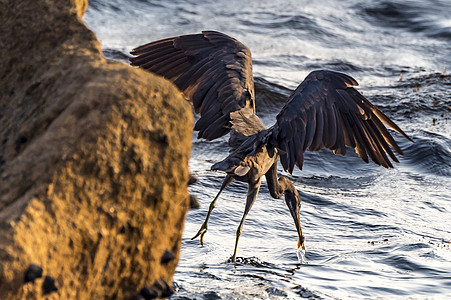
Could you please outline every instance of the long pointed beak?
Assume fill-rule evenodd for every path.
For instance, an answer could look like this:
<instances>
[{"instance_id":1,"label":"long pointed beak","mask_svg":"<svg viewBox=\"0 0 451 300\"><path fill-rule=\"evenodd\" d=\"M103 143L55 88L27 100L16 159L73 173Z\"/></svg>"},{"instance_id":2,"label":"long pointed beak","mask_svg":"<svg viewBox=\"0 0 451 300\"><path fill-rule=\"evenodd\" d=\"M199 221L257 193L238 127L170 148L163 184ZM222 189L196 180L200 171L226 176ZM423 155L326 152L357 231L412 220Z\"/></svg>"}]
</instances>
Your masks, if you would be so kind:
<instances>
[{"instance_id":1,"label":"long pointed beak","mask_svg":"<svg viewBox=\"0 0 451 300\"><path fill-rule=\"evenodd\" d=\"M305 239L303 234L302 233L301 223L300 219L300 215L301 199L297 190L294 190L294 192L288 190L285 194L285 200L294 221L298 235L298 240L297 249L298 251L301 247L304 252L305 252L305 248L304 243Z\"/></svg>"}]
</instances>

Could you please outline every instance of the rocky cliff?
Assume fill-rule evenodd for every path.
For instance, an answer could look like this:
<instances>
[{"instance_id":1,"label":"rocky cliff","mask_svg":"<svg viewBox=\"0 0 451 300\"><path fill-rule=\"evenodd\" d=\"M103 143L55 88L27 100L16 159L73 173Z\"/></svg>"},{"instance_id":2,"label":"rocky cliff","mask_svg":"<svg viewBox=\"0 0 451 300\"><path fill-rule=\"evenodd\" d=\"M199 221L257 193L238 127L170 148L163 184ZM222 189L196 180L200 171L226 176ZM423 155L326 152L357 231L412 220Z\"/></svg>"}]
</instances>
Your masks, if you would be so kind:
<instances>
[{"instance_id":1,"label":"rocky cliff","mask_svg":"<svg viewBox=\"0 0 451 300\"><path fill-rule=\"evenodd\" d=\"M102 58L99 41L80 19L87 7L87 2L82 0L0 0L0 189L0 299L39 299L43 297L58 299L89 299L132 298L140 294L145 298L163 297L168 295L179 253L184 219L189 203L187 188L188 162L191 146L192 113L190 106L172 84L164 79L120 63L109 62Z\"/></svg>"}]
</instances>

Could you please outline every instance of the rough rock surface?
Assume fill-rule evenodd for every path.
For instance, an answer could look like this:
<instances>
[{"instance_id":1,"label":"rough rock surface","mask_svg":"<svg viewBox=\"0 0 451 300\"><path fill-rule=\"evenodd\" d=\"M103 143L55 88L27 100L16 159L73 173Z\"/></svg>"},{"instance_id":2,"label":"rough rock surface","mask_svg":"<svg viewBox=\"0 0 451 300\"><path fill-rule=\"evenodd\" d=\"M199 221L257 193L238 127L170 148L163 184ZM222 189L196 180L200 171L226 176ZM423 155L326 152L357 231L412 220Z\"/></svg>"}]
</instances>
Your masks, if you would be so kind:
<instances>
[{"instance_id":1,"label":"rough rock surface","mask_svg":"<svg viewBox=\"0 0 451 300\"><path fill-rule=\"evenodd\" d=\"M171 284L180 249L184 218L189 205L187 186L188 178L188 162L191 145L192 114L190 106L170 82L124 64L106 61L101 55L100 45L95 36L80 20L88 4L82 0L0 0L0 169L0 299L127 299L138 295L143 288L163 282ZM174 253L175 259L162 259L163 253Z\"/></svg>"}]
</instances>

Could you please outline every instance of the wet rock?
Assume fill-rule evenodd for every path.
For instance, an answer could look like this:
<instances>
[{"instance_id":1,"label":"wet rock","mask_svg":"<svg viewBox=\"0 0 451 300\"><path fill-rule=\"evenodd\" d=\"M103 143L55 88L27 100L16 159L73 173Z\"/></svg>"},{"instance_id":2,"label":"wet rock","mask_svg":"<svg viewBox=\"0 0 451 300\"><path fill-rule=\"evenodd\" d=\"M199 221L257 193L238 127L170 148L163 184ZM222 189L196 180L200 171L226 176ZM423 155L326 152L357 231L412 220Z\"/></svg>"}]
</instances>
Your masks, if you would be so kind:
<instances>
[{"instance_id":1,"label":"wet rock","mask_svg":"<svg viewBox=\"0 0 451 300\"><path fill-rule=\"evenodd\" d=\"M160 278L155 281L153 285L149 287L145 287L141 289L140 294L145 300L153 299L158 298L165 298L171 296L174 292L173 288L162 278Z\"/></svg>"},{"instance_id":2,"label":"wet rock","mask_svg":"<svg viewBox=\"0 0 451 300\"><path fill-rule=\"evenodd\" d=\"M163 78L118 62L106 61L102 55L99 41L80 19L87 7L87 0L58 1L4 0L1 5L0 13L1 27L9 29L0 31L0 178L0 299L41 299L43 290L53 290L50 279L35 279L33 284L23 284L25 280L33 281L35 270L28 277L24 272L32 262L38 261L46 271L63 284L57 288L60 299L126 299L136 294L136 287L163 277L170 283L178 259L185 216L189 207L187 183L192 131L192 109L173 84ZM172 249L175 258L170 264L160 264L161 249Z\"/></svg>"},{"instance_id":3,"label":"wet rock","mask_svg":"<svg viewBox=\"0 0 451 300\"><path fill-rule=\"evenodd\" d=\"M287 297L287 293L277 288L273 287L270 287L266 289L266 292L270 295L272 296Z\"/></svg>"},{"instance_id":4,"label":"wet rock","mask_svg":"<svg viewBox=\"0 0 451 300\"><path fill-rule=\"evenodd\" d=\"M55 280L53 277L46 275L48 276L45 276L42 286L42 293L43 295L50 294L50 293L58 291L58 289L56 285L55 284Z\"/></svg>"},{"instance_id":5,"label":"wet rock","mask_svg":"<svg viewBox=\"0 0 451 300\"><path fill-rule=\"evenodd\" d=\"M188 185L191 185L197 182L198 180L197 176L193 174L189 173L191 174L189 174Z\"/></svg>"},{"instance_id":6,"label":"wet rock","mask_svg":"<svg viewBox=\"0 0 451 300\"><path fill-rule=\"evenodd\" d=\"M297 292L300 297L303 298L311 300L323 299L322 297L314 293L308 289L301 286L299 286Z\"/></svg>"},{"instance_id":7,"label":"wet rock","mask_svg":"<svg viewBox=\"0 0 451 300\"><path fill-rule=\"evenodd\" d=\"M163 264L167 264L176 258L173 252L167 249L166 249L162 256L160 261L162 265Z\"/></svg>"},{"instance_id":8,"label":"wet rock","mask_svg":"<svg viewBox=\"0 0 451 300\"><path fill-rule=\"evenodd\" d=\"M171 296L174 292L173 288L162 278L159 278L161 279L155 281L154 286L154 287L158 288L161 292L161 297L167 297Z\"/></svg>"},{"instance_id":9,"label":"wet rock","mask_svg":"<svg viewBox=\"0 0 451 300\"><path fill-rule=\"evenodd\" d=\"M312 292L308 290L305 290L300 292L301 297L305 298L309 298L313 297L313 293Z\"/></svg>"},{"instance_id":10,"label":"wet rock","mask_svg":"<svg viewBox=\"0 0 451 300\"><path fill-rule=\"evenodd\" d=\"M210 291L203 294L203 299L206 300L217 300L222 299L218 293L214 291Z\"/></svg>"},{"instance_id":11,"label":"wet rock","mask_svg":"<svg viewBox=\"0 0 451 300\"><path fill-rule=\"evenodd\" d=\"M149 287L145 287L141 289L140 294L145 300L156 299L158 296L159 298L159 292L155 288Z\"/></svg>"},{"instance_id":12,"label":"wet rock","mask_svg":"<svg viewBox=\"0 0 451 300\"><path fill-rule=\"evenodd\" d=\"M247 257L249 258L243 257L236 257L236 264L241 264L250 265L258 267L267 267L268 265L267 263L261 260L257 257ZM230 258L226 261L229 263L231 263L233 262L232 258Z\"/></svg>"},{"instance_id":13,"label":"wet rock","mask_svg":"<svg viewBox=\"0 0 451 300\"><path fill-rule=\"evenodd\" d=\"M36 264L30 264L25 273L24 279L24 283L31 282L33 282L35 279L40 278L42 277L43 271L42 267Z\"/></svg>"},{"instance_id":14,"label":"wet rock","mask_svg":"<svg viewBox=\"0 0 451 300\"><path fill-rule=\"evenodd\" d=\"M196 196L195 196L191 194L189 195L190 199L190 208L192 209L196 209L200 207L200 204Z\"/></svg>"}]
</instances>

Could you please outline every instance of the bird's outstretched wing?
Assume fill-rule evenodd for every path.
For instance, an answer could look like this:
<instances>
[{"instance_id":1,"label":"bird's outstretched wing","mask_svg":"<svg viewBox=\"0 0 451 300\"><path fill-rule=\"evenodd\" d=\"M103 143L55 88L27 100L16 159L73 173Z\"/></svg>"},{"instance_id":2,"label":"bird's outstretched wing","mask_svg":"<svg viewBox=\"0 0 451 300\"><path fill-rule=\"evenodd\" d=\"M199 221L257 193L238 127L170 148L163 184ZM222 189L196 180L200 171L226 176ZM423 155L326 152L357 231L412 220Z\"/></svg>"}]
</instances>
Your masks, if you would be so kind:
<instances>
[{"instance_id":1,"label":"bird's outstretched wing","mask_svg":"<svg viewBox=\"0 0 451 300\"><path fill-rule=\"evenodd\" d=\"M285 170L292 173L295 164L302 169L304 158L304 152L308 149L312 151L317 151L323 148L329 148L336 154L345 155L347 146L355 149L360 158L367 162L369 157L376 163L387 168L393 167L387 155L394 161L399 162L389 146L402 155L403 153L383 123L412 141L400 128L356 90L352 86L359 85L353 78L341 73L330 71L321 70L310 73L289 98L287 103L278 114L276 123L266 137L266 144L278 149L282 164Z\"/></svg>"},{"instance_id":2,"label":"bird's outstretched wing","mask_svg":"<svg viewBox=\"0 0 451 300\"><path fill-rule=\"evenodd\" d=\"M138 56L130 59L131 64L163 76L173 82L193 104L196 113L200 113L201 118L197 122L194 129L199 131L198 137L212 140L226 134L231 130L230 113L241 110L255 114L254 85L252 71L251 53L247 47L238 41L222 33L211 31L204 31L200 34L184 35L153 42L134 49L131 54Z\"/></svg>"}]
</instances>

